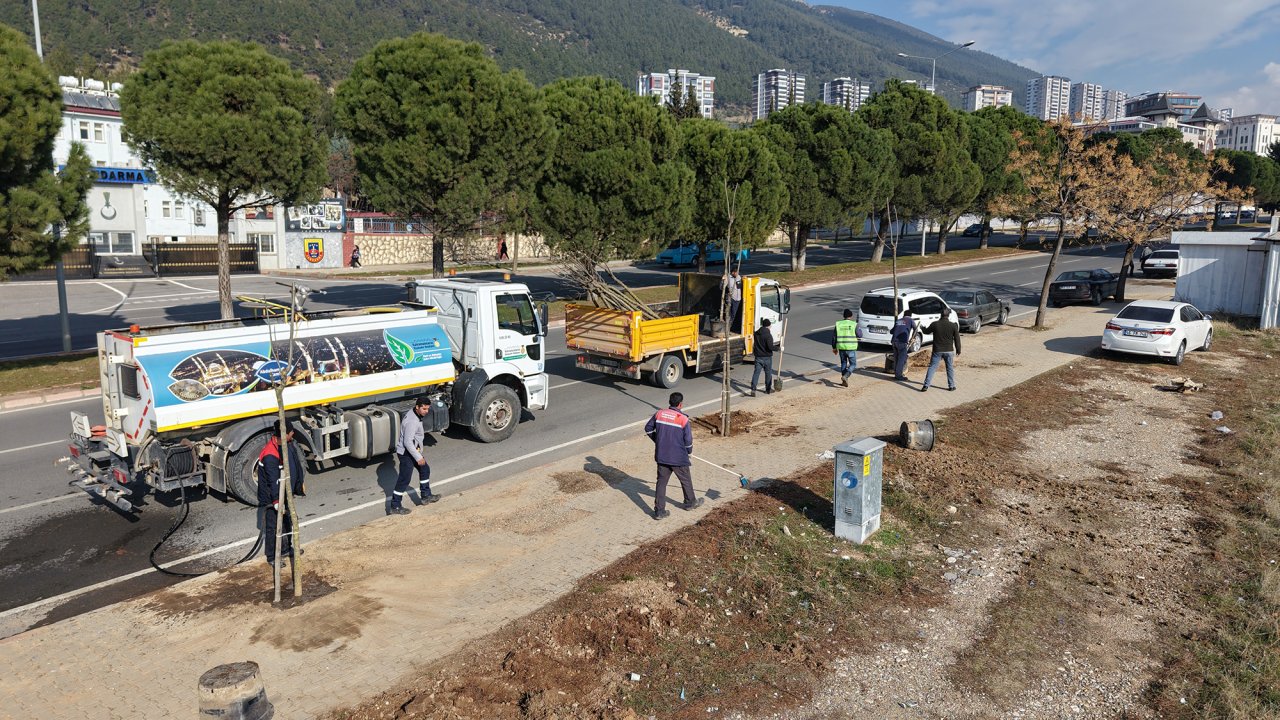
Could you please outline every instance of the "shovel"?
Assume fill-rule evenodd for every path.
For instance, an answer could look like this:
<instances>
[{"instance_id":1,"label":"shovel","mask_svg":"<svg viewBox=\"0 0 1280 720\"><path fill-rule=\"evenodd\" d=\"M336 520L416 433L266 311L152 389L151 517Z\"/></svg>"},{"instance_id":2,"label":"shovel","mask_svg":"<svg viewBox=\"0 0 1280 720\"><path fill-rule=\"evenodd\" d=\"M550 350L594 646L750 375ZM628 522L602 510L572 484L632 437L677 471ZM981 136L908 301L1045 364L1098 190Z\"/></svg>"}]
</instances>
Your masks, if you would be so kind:
<instances>
[{"instance_id":1,"label":"shovel","mask_svg":"<svg viewBox=\"0 0 1280 720\"><path fill-rule=\"evenodd\" d=\"M778 365L776 371L776 377L773 382L773 391L780 391L782 388L782 371L785 342L787 323L787 316L784 315L781 321L782 332L781 335L782 340L779 344L778 357Z\"/></svg>"}]
</instances>

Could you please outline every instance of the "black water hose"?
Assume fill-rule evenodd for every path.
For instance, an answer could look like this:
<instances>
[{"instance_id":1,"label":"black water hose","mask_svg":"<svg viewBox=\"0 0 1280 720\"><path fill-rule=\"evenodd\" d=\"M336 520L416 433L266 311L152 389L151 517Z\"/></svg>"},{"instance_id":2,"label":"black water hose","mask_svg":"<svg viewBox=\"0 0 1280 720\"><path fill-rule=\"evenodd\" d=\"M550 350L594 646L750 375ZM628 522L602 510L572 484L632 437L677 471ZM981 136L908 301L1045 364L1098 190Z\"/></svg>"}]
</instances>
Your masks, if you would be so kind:
<instances>
[{"instance_id":1,"label":"black water hose","mask_svg":"<svg viewBox=\"0 0 1280 720\"><path fill-rule=\"evenodd\" d=\"M199 577L227 568L217 568L200 572L187 572L171 570L162 567L155 559L156 554L174 533L179 529L189 516L189 504L185 494L185 485L180 485L182 504L182 511L159 541L152 549L149 555L149 562L155 570L167 575L179 577ZM228 567L233 567L247 561L257 554L263 543L265 528L259 530L259 533L253 545L246 555Z\"/></svg>"}]
</instances>

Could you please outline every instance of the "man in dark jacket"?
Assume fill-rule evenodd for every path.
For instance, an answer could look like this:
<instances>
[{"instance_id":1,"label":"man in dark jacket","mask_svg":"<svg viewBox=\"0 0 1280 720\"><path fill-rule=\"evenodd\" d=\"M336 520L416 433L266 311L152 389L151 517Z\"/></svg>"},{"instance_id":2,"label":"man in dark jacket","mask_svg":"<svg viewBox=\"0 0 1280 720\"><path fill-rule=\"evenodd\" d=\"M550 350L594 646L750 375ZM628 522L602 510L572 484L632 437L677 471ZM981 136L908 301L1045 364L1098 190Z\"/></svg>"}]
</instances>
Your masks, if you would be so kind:
<instances>
[{"instance_id":1,"label":"man in dark jacket","mask_svg":"<svg viewBox=\"0 0 1280 720\"><path fill-rule=\"evenodd\" d=\"M900 381L906 380L906 369L909 356L909 349L917 329L917 325L911 310L907 309L897 320L891 331L891 342L894 353L895 380Z\"/></svg>"},{"instance_id":2,"label":"man in dark jacket","mask_svg":"<svg viewBox=\"0 0 1280 720\"><path fill-rule=\"evenodd\" d=\"M763 372L765 376L765 394L771 394L773 385L773 376L772 363L773 355L776 349L770 328L771 322L768 318L761 320L761 327L754 332L753 339L754 368L752 376L750 396L755 396L759 376Z\"/></svg>"},{"instance_id":3,"label":"man in dark jacket","mask_svg":"<svg viewBox=\"0 0 1280 720\"><path fill-rule=\"evenodd\" d=\"M929 389L936 369L940 362L945 362L948 385L948 390L955 391L956 387L954 372L954 359L961 353L961 340L959 326L949 318L949 314L945 314L932 325L933 341L931 360L920 391L924 392Z\"/></svg>"},{"instance_id":4,"label":"man in dark jacket","mask_svg":"<svg viewBox=\"0 0 1280 720\"><path fill-rule=\"evenodd\" d=\"M660 410L651 417L645 426L645 432L655 444L655 460L657 464L657 481L654 517L659 520L669 516L666 506L666 492L671 473L675 473L681 485L685 510L691 510L702 505L704 500L700 498L695 499L690 472L693 438L690 418L682 412L683 393L673 392L669 397L669 408Z\"/></svg>"},{"instance_id":5,"label":"man in dark jacket","mask_svg":"<svg viewBox=\"0 0 1280 720\"><path fill-rule=\"evenodd\" d=\"M258 472L258 500L260 505L266 509L263 520L265 552L268 564L275 564L275 539L277 534L280 487L279 483L282 473L282 461L278 436L273 434L259 455ZM286 436L288 448L290 481L295 489L294 494L299 495L297 490L302 484L303 468L294 439L294 433L291 429ZM290 517L287 507L283 516L284 535L282 539L281 550L283 556L292 556L292 530Z\"/></svg>"}]
</instances>

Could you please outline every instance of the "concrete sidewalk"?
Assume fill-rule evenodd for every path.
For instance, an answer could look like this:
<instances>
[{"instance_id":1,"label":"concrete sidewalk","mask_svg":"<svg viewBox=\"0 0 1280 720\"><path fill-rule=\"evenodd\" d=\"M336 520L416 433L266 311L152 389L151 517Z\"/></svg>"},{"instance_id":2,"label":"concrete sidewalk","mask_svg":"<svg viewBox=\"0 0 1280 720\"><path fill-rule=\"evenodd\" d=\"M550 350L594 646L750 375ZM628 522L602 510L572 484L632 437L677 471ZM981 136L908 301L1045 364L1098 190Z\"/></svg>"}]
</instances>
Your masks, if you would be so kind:
<instances>
[{"instance_id":1,"label":"concrete sidewalk","mask_svg":"<svg viewBox=\"0 0 1280 720\"><path fill-rule=\"evenodd\" d=\"M12 670L0 675L3 716L52 718L177 717L195 714L197 677L216 664L245 660L258 661L278 718L309 718L359 703L411 676L415 665L433 661L572 590L575 582L644 544L693 522L742 493L734 476L695 462L695 486L709 503L694 513L674 507L671 517L659 523L649 513L653 498L652 446L642 435L638 416L634 436L543 467L532 468L466 493L451 494L447 478L436 483L445 500L401 518L387 518L307 544L306 567L336 589L288 611L269 605L270 572L261 560L1 640L0 656ZM894 432L903 420L930 418L953 406L982 398L1068 362L1097 347L1103 324L1117 309L1112 305L1054 310L1051 330L1040 332L1009 326L966 337L958 370L959 391L917 392L923 370L914 370L909 388L880 373L858 373L847 390L832 383L833 369L807 378L788 378L781 395L735 400L735 407L765 415L769 424L801 427L805 432L774 443L761 443L762 434L697 441L694 452L753 478L782 478L819 463L817 454L848 438ZM583 480L599 479L579 492L560 491L560 482L572 477L580 491ZM689 409L692 416L716 410L717 400ZM1161 288L1131 288L1135 297L1157 296ZM476 446L477 463L483 463L483 446Z\"/></svg>"}]
</instances>

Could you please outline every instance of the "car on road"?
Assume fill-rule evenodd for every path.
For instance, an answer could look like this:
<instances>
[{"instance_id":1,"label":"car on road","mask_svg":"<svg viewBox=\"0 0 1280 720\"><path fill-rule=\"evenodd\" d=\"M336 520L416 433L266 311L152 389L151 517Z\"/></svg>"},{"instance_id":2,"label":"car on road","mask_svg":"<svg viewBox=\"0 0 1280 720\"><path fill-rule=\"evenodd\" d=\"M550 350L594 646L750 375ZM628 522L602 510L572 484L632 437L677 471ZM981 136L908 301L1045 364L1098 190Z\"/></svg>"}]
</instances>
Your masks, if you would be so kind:
<instances>
[{"instance_id":1,"label":"car on road","mask_svg":"<svg viewBox=\"0 0 1280 720\"><path fill-rule=\"evenodd\" d=\"M940 291L939 296L957 315L958 323L962 330L973 333L978 333L984 323L1004 324L1011 312L1011 300L999 298L989 291L972 289Z\"/></svg>"},{"instance_id":2,"label":"car on road","mask_svg":"<svg viewBox=\"0 0 1280 720\"><path fill-rule=\"evenodd\" d=\"M671 267L690 266L697 264L698 245L694 243L681 241L675 241L667 248L657 255L657 261ZM725 258L723 251L714 243L707 246L707 264L723 263ZM749 250L744 248L736 254L735 259L740 262L746 260L749 256Z\"/></svg>"},{"instance_id":3,"label":"car on road","mask_svg":"<svg viewBox=\"0 0 1280 720\"><path fill-rule=\"evenodd\" d=\"M962 237L979 237L985 229L988 234L991 232L991 228L989 224L983 223L975 223L966 227L962 233Z\"/></svg>"},{"instance_id":4,"label":"car on road","mask_svg":"<svg viewBox=\"0 0 1280 720\"><path fill-rule=\"evenodd\" d=\"M914 353L924 344L932 343L932 325L945 314L954 322L958 322L958 315L936 293L918 288L898 288L898 302L894 302L894 292L891 286L870 291L862 298L857 316L857 333L862 342L890 346L892 327L904 309L909 309L923 331L917 334L909 350Z\"/></svg>"},{"instance_id":5,"label":"car on road","mask_svg":"<svg viewBox=\"0 0 1280 720\"><path fill-rule=\"evenodd\" d=\"M1239 213L1239 222L1256 222L1256 212L1252 210L1244 210Z\"/></svg>"},{"instance_id":6,"label":"car on road","mask_svg":"<svg viewBox=\"0 0 1280 720\"><path fill-rule=\"evenodd\" d=\"M1106 324L1102 337L1101 346L1104 351L1161 357L1174 365L1181 365L1188 349L1210 350L1212 342L1212 317L1203 313L1191 304L1181 302L1140 300L1130 303Z\"/></svg>"},{"instance_id":7,"label":"car on road","mask_svg":"<svg viewBox=\"0 0 1280 720\"><path fill-rule=\"evenodd\" d=\"M1119 276L1103 269L1067 271L1060 273L1050 285L1049 302L1053 307L1061 307L1066 304L1088 302L1098 306L1105 298L1116 296Z\"/></svg>"},{"instance_id":8,"label":"car on road","mask_svg":"<svg viewBox=\"0 0 1280 720\"><path fill-rule=\"evenodd\" d=\"M1142 269L1144 276L1155 277L1159 276L1176 277L1178 273L1179 263L1179 251L1175 249L1166 249L1155 251L1145 257L1142 262Z\"/></svg>"}]
</instances>

